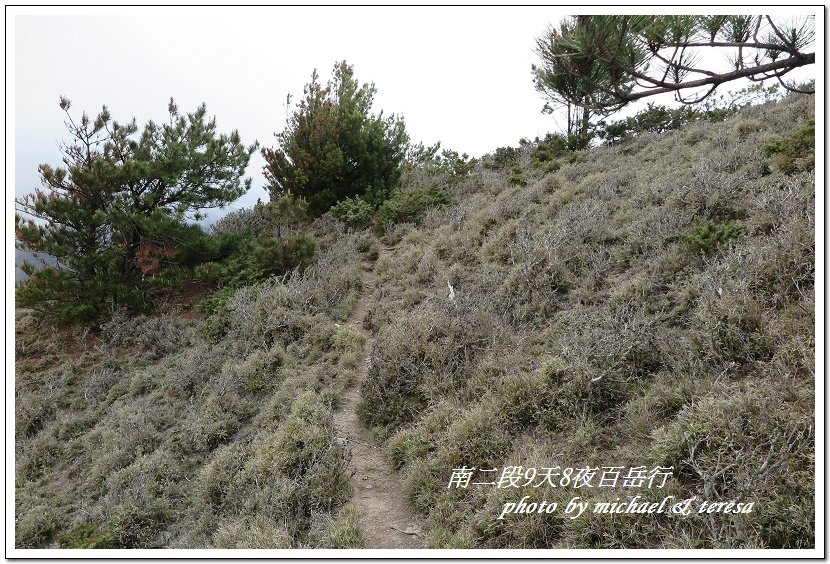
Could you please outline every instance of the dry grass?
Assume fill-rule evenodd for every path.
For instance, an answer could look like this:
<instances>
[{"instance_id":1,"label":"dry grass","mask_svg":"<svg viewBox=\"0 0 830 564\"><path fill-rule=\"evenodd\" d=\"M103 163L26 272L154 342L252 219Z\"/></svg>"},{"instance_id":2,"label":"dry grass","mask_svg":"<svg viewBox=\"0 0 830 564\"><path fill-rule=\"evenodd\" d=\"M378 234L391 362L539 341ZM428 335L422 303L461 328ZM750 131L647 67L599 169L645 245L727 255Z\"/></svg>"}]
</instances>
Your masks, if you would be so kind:
<instances>
[{"instance_id":1,"label":"dry grass","mask_svg":"<svg viewBox=\"0 0 830 564\"><path fill-rule=\"evenodd\" d=\"M792 133L813 117L813 97L793 98L743 110L734 118L582 152L555 172L547 174L529 165L529 147L519 148L514 165L500 169L479 165L462 178L411 172L405 191L438 183L454 204L389 227L379 240L369 232L353 233L327 216L310 225L322 252L307 271L236 291L223 314L224 336L212 343L200 335L202 319L170 313L147 317L115 317L98 331L68 336L18 316L16 347L16 546L20 547L357 547L363 543L352 508L343 450L333 441L332 414L362 360L363 337L343 325L358 298L363 260L376 260L381 244L392 249L376 262L377 286L369 304L365 327L376 334L368 376L361 389L363 418L383 439L391 463L402 472L402 489L429 523L428 540L435 547L793 548L814 546L815 174L810 170L786 174L765 160L763 144ZM674 466L674 476L661 495L756 502L751 515L648 516L587 515L573 520L556 515L513 515L497 520L502 504L530 495L564 503L576 493L564 488L446 488L453 467L494 468L505 466ZM625 494L624 490L578 492L592 503ZM221 229L235 230L249 219L237 213Z\"/></svg>"},{"instance_id":2,"label":"dry grass","mask_svg":"<svg viewBox=\"0 0 830 564\"><path fill-rule=\"evenodd\" d=\"M512 185L507 173L478 168L458 186L447 186L456 205L394 235L395 252L379 265L381 283L371 305L371 328L379 333L363 390L368 422L382 427L391 461L404 472L409 499L430 519L433 547L808 547L814 545L813 500L814 209L815 179L812 171L784 174L770 169L761 149L766 141L791 133L812 118L813 98L792 97L782 102L748 109L723 124L698 124L662 135L644 135L617 146L583 152L580 159L548 175L525 170L526 187ZM538 466L667 465L675 468L671 495L755 501L757 509L751 515L656 516L631 522L607 515L565 521L551 516L516 516L496 523L494 516L505 501L517 501L524 492L477 486L465 491L446 488L451 470L464 464L484 469L530 462ZM542 498L554 500L565 493L547 488ZM708 221L713 234L694 230ZM454 286L455 300L448 300L447 282ZM603 491L584 495L601 502Z\"/></svg>"},{"instance_id":3,"label":"dry grass","mask_svg":"<svg viewBox=\"0 0 830 564\"><path fill-rule=\"evenodd\" d=\"M268 548L310 546L357 546L361 542L351 513L340 510L351 496L344 451L334 440L331 414L344 387L352 380L362 349L362 337L339 325L353 307L362 256L357 247L367 250L364 236L330 232L316 264L301 274L240 290L229 302L226 337L210 343L200 335L202 319L169 313L131 318L117 313L97 331L61 340L22 316L18 318L16 424L16 546L21 547L229 547Z\"/></svg>"}]
</instances>

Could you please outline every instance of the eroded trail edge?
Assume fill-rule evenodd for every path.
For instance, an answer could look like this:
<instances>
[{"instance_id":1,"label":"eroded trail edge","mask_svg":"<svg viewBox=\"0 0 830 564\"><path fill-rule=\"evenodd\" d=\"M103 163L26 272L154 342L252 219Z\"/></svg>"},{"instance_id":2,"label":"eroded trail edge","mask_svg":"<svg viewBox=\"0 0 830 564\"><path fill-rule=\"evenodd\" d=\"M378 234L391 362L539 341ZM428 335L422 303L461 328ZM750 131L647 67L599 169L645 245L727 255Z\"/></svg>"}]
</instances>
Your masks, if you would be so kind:
<instances>
[{"instance_id":1,"label":"eroded trail edge","mask_svg":"<svg viewBox=\"0 0 830 564\"><path fill-rule=\"evenodd\" d=\"M344 438L351 455L350 462L354 492L353 504L358 513L360 526L364 536L366 548L401 548L416 549L425 547L420 521L405 499L399 476L384 459L381 448L373 442L368 432L360 423L357 416L360 386L367 375L370 361L369 355L374 343L374 336L363 328L369 297L376 284L375 263L365 262L363 268L363 281L360 296L354 310L347 323L350 328L365 336L364 359L359 368L356 381L345 393L343 399L343 408L334 415L334 423L339 437Z\"/></svg>"}]
</instances>

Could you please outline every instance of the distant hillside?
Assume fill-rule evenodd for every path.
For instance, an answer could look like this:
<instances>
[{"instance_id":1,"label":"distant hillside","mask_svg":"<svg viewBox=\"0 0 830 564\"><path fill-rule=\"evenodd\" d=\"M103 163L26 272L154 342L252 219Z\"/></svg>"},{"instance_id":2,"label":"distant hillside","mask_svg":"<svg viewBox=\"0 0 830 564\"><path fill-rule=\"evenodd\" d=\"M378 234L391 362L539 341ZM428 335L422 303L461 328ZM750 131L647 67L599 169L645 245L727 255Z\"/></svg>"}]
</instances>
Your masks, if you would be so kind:
<instances>
[{"instance_id":1,"label":"distant hillside","mask_svg":"<svg viewBox=\"0 0 830 564\"><path fill-rule=\"evenodd\" d=\"M49 255L40 252L37 259L32 252L15 249L15 281L19 282L27 279L29 277L20 269L20 265L27 261L33 264L40 266L44 262L47 264L55 264L54 258Z\"/></svg>"},{"instance_id":2,"label":"distant hillside","mask_svg":"<svg viewBox=\"0 0 830 564\"><path fill-rule=\"evenodd\" d=\"M702 123L575 153L541 165L536 145L494 152L468 171L409 170L401 194L375 230L350 229L327 214L308 227L318 246L314 265L303 272L240 289L204 308L182 300L133 318L117 312L97 328L53 328L25 314L17 317L15 347L15 540L17 547L134 548L371 548L397 534L411 544L436 548L799 548L815 546L815 175L810 154L792 148L814 118L814 96L792 96L781 102L748 108L723 123ZM366 498L383 508L383 496L417 513L416 526L367 518ZM386 458L388 483L371 482L350 455L370 449ZM344 426L357 413L366 429L357 447ZM577 497L589 508L580 514L564 509ZM683 501L693 509L687 515L671 509Z\"/></svg>"}]
</instances>

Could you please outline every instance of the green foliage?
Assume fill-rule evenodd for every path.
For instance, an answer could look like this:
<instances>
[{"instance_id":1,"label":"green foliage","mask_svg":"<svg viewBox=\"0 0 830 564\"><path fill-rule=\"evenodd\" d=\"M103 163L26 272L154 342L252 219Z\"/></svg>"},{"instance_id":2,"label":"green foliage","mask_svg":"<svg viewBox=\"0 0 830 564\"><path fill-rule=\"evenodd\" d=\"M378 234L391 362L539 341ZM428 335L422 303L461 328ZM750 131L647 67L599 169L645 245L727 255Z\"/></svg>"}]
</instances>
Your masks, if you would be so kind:
<instances>
[{"instance_id":1,"label":"green foliage","mask_svg":"<svg viewBox=\"0 0 830 564\"><path fill-rule=\"evenodd\" d=\"M476 158L472 158L466 153L459 154L458 152L452 150L444 149L440 156L438 167L439 172L447 173L451 179L459 179L467 176L475 166L477 162Z\"/></svg>"},{"instance_id":2,"label":"green foliage","mask_svg":"<svg viewBox=\"0 0 830 564\"><path fill-rule=\"evenodd\" d=\"M601 122L599 136L607 142L613 144L645 132L651 132L658 133L679 128L687 124L700 119L706 119L707 113L685 105L675 108L669 108L665 106L656 106L650 102L647 107L631 117L608 124Z\"/></svg>"},{"instance_id":3,"label":"green foliage","mask_svg":"<svg viewBox=\"0 0 830 564\"><path fill-rule=\"evenodd\" d=\"M380 206L377 219L380 226L384 229L391 224L408 222L417 223L429 209L450 206L451 200L447 193L434 184L430 184L411 191L402 193L398 192Z\"/></svg>"},{"instance_id":4,"label":"green foliage","mask_svg":"<svg viewBox=\"0 0 830 564\"><path fill-rule=\"evenodd\" d=\"M583 150L589 148L594 137L594 129L593 124L589 124L584 131L569 134L566 138L567 140L567 147L572 151Z\"/></svg>"},{"instance_id":5,"label":"green foliage","mask_svg":"<svg viewBox=\"0 0 830 564\"><path fill-rule=\"evenodd\" d=\"M209 294L202 300L200 306L203 312L210 316L218 313L222 313L225 309L227 302L233 294L234 287L225 287Z\"/></svg>"},{"instance_id":6,"label":"green foliage","mask_svg":"<svg viewBox=\"0 0 830 564\"><path fill-rule=\"evenodd\" d=\"M78 295L81 291L81 287L77 280L71 277L67 271L49 265L36 269L30 263L24 263L22 270L31 277L17 287L15 294L16 307L32 308L39 312L52 315L60 322L69 323L89 321L95 317L98 309L91 304L84 301L84 297Z\"/></svg>"},{"instance_id":7,"label":"green foliage","mask_svg":"<svg viewBox=\"0 0 830 564\"><path fill-rule=\"evenodd\" d=\"M559 134L547 134L543 140L538 142L535 148L531 151L530 158L530 163L534 168L538 168L545 172L554 172L561 167L560 159L568 154L570 150L567 136Z\"/></svg>"},{"instance_id":8,"label":"green foliage","mask_svg":"<svg viewBox=\"0 0 830 564\"><path fill-rule=\"evenodd\" d=\"M780 170L788 175L801 171L815 169L815 120L811 120L790 135L765 143L763 148L765 156Z\"/></svg>"},{"instance_id":9,"label":"green foliage","mask_svg":"<svg viewBox=\"0 0 830 564\"><path fill-rule=\"evenodd\" d=\"M234 241L233 251L218 261L202 263L193 270L196 279L218 288L202 300L201 308L208 316L202 333L209 338L215 339L223 335L227 327L227 313L226 304L236 289L261 282L270 277L283 275L296 269L303 270L310 262L316 250L316 243L312 237L304 233L293 236L277 239L263 234L257 237L222 234L213 237L222 241Z\"/></svg>"},{"instance_id":10,"label":"green foliage","mask_svg":"<svg viewBox=\"0 0 830 564\"><path fill-rule=\"evenodd\" d=\"M688 232L681 236L685 243L696 253L710 254L716 250L719 246L742 235L745 231L745 227L740 222L730 222L726 224L717 224L710 220L698 220Z\"/></svg>"},{"instance_id":11,"label":"green foliage","mask_svg":"<svg viewBox=\"0 0 830 564\"><path fill-rule=\"evenodd\" d=\"M309 204L309 213L319 215L344 198L362 195L374 207L384 201L398 185L408 138L403 120L396 115L370 114L376 90L373 84L360 85L354 77L353 68L344 61L335 64L332 79L323 87L315 70L304 90L303 98L288 119L284 130L277 134L278 148L262 150L266 163L264 173L272 200L289 193L305 198Z\"/></svg>"},{"instance_id":12,"label":"green foliage","mask_svg":"<svg viewBox=\"0 0 830 564\"><path fill-rule=\"evenodd\" d=\"M613 111L635 100L666 92L674 92L677 102L700 103L721 84L746 77L758 80L782 75L793 68L815 63L815 54L805 50L813 45L815 23L812 17L790 19L744 15L687 16L673 15L584 15L570 17L536 40L542 64L534 69L535 86L557 104L602 112ZM730 67L720 73L697 63L705 53L720 50L730 56ZM743 55L734 59L731 51L737 45ZM587 131L588 116L585 115L581 132ZM684 89L692 89L693 95L683 95ZM569 133L573 132L569 110Z\"/></svg>"},{"instance_id":13,"label":"green foliage","mask_svg":"<svg viewBox=\"0 0 830 564\"><path fill-rule=\"evenodd\" d=\"M72 143L62 147L66 169L44 164L39 167L44 188L16 200L19 213L15 217L17 246L24 250L51 255L57 260L56 268L32 273L32 279L23 283L17 299L20 307L28 307L63 320L90 318L115 305L144 310L152 304L152 289L175 282L175 278L161 269L177 254L182 235L192 238L183 222L186 213L225 205L247 192L251 181L241 179L255 146L244 148L237 132L218 135L215 119L208 119L204 104L191 114L182 117L171 99L169 124L146 123L141 133L134 119L126 125L113 121L106 106L94 120L84 113L78 123L69 114L70 101L61 98L61 107L67 114Z\"/></svg>"},{"instance_id":14,"label":"green foliage","mask_svg":"<svg viewBox=\"0 0 830 564\"><path fill-rule=\"evenodd\" d=\"M303 269L308 265L316 249L316 244L310 235L303 233L292 237L280 240L265 237L261 237L256 240L252 249L255 270L249 274L246 282L249 284L274 275L279 275L290 271L296 268Z\"/></svg>"},{"instance_id":15,"label":"green foliage","mask_svg":"<svg viewBox=\"0 0 830 564\"><path fill-rule=\"evenodd\" d=\"M80 304L78 305L71 305L65 306L58 311L56 318L59 322L71 324L74 323L85 323L94 319L97 313L94 307L89 304Z\"/></svg>"},{"instance_id":16,"label":"green foliage","mask_svg":"<svg viewBox=\"0 0 830 564\"><path fill-rule=\"evenodd\" d=\"M520 165L514 165L510 170L507 180L511 185L525 186L527 185L527 181L524 175L524 171Z\"/></svg>"},{"instance_id":17,"label":"green foliage","mask_svg":"<svg viewBox=\"0 0 830 564\"><path fill-rule=\"evenodd\" d=\"M542 64L533 66L534 84L549 100L544 110L551 112L558 108L566 109L568 146L573 150L588 148L595 133L611 144L646 131L657 132L674 129L695 120L721 121L738 109L758 100L766 101L777 97L777 85L765 88L760 82L731 95L729 102L711 96L720 84L744 77L760 80L771 77L765 70L757 71L765 63L786 70L814 62L814 54L799 52L812 43L813 25L809 18L800 22L774 22L770 16L642 16L574 16L564 20L558 28L551 26L537 41L537 52ZM595 114L606 115L621 108L632 101L663 92L674 92L676 100L685 105L674 109L651 105L636 116L610 123L592 121ZM734 69L719 74L699 67L696 63L706 50L724 48L728 43L757 54L753 59L747 56L734 60ZM811 85L800 87L784 85L788 89L800 92L815 91ZM690 104L702 104L703 110L691 109ZM693 95L683 95L686 88L692 89ZM541 168L556 169L552 163ZM762 40L759 35L769 36Z\"/></svg>"},{"instance_id":18,"label":"green foliage","mask_svg":"<svg viewBox=\"0 0 830 564\"><path fill-rule=\"evenodd\" d=\"M271 276L284 274L296 268L302 269L307 266L316 249L316 245L312 237L304 233L293 236L276 239L263 234L257 237L236 237L236 245L233 251L220 260L201 264L195 268L195 277L214 286L236 288L257 283ZM232 238L225 236L226 240Z\"/></svg>"},{"instance_id":19,"label":"green foliage","mask_svg":"<svg viewBox=\"0 0 830 564\"><path fill-rule=\"evenodd\" d=\"M61 548L70 549L99 549L114 548L115 539L112 530L108 530L101 532L92 523L86 523L77 526L67 531L61 533L58 537L59 543Z\"/></svg>"},{"instance_id":20,"label":"green foliage","mask_svg":"<svg viewBox=\"0 0 830 564\"><path fill-rule=\"evenodd\" d=\"M519 148L509 147L499 147L494 153L486 155L482 160L482 163L485 168L492 170L501 170L517 164L520 153Z\"/></svg>"},{"instance_id":21,"label":"green foliage","mask_svg":"<svg viewBox=\"0 0 830 564\"><path fill-rule=\"evenodd\" d=\"M472 158L466 153L459 154L456 150L443 149L439 154L440 142L434 145L426 147L421 143L410 147L406 160L408 168L414 170L425 170L432 174L442 174L448 176L451 182L457 181L467 176L474 167L477 162L476 158Z\"/></svg>"},{"instance_id":22,"label":"green foliage","mask_svg":"<svg viewBox=\"0 0 830 564\"><path fill-rule=\"evenodd\" d=\"M593 53L580 52L579 48L566 39L577 32L581 20L577 18L563 20L558 30L551 25L545 35L537 38L537 53L541 60L541 66L533 65L532 69L535 88L549 100L542 111L551 113L558 108L565 109L567 119L565 133L573 150L586 148L591 141L592 120L597 108L609 101L609 95L597 93L596 81L609 81L608 71ZM630 88L627 84L620 89ZM597 95L601 100L594 100Z\"/></svg>"},{"instance_id":23,"label":"green foliage","mask_svg":"<svg viewBox=\"0 0 830 564\"><path fill-rule=\"evenodd\" d=\"M766 87L762 84L754 84L735 92L731 92L709 98L698 107L687 105L671 108L649 102L646 108L631 117L609 123L602 121L598 124L599 137L608 143L613 144L646 132L655 133L678 129L690 123L698 121L719 122L733 115L742 108L779 99L778 84Z\"/></svg>"},{"instance_id":24,"label":"green foliage","mask_svg":"<svg viewBox=\"0 0 830 564\"><path fill-rule=\"evenodd\" d=\"M276 235L278 238L282 237L282 228L294 226L300 223L306 218L308 211L308 204L304 198L294 196L289 191L274 198L265 206L265 210L273 220L276 226Z\"/></svg>"},{"instance_id":25,"label":"green foliage","mask_svg":"<svg viewBox=\"0 0 830 564\"><path fill-rule=\"evenodd\" d=\"M368 226L371 222L374 211L373 206L363 198L357 196L354 198L346 198L334 205L331 209L332 216L352 228L362 228Z\"/></svg>"}]
</instances>

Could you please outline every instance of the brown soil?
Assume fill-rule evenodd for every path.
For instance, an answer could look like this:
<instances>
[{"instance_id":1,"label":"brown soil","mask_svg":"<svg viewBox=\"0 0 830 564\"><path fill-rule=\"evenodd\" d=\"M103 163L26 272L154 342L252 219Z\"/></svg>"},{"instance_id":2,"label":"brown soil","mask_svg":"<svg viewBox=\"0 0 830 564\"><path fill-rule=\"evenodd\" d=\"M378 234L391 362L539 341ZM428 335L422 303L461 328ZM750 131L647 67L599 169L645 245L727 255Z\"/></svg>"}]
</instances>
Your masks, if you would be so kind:
<instances>
[{"instance_id":1,"label":"brown soil","mask_svg":"<svg viewBox=\"0 0 830 564\"><path fill-rule=\"evenodd\" d=\"M347 325L365 336L364 354L365 358L358 371L356 384L346 391L342 410L335 414L335 426L339 437L345 438L351 455L350 464L354 494L353 504L358 513L360 527L365 539L365 548L400 548L411 549L424 548L424 539L420 521L405 499L399 477L383 457L381 448L372 440L368 431L360 423L356 414L360 384L367 375L369 364L369 356L374 340L372 335L362 327L369 296L376 283L373 263L366 263L362 292Z\"/></svg>"}]
</instances>

